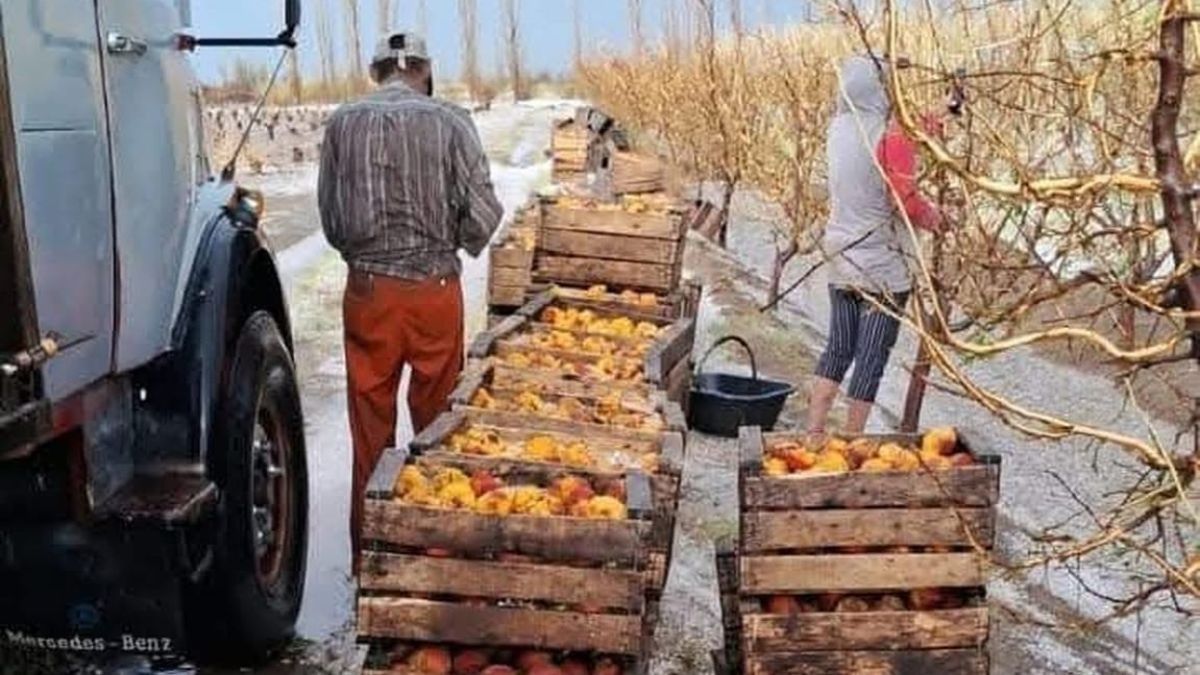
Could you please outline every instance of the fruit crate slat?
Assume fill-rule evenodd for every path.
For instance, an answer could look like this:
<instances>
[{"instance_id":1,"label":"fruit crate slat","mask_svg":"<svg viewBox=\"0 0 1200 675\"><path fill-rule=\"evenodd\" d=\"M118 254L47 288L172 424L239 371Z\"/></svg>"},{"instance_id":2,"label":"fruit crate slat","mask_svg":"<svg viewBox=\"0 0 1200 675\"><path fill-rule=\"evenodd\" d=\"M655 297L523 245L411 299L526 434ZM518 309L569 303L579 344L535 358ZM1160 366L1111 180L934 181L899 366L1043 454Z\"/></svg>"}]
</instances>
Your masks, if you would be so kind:
<instances>
[{"instance_id":1,"label":"fruit crate slat","mask_svg":"<svg viewBox=\"0 0 1200 675\"><path fill-rule=\"evenodd\" d=\"M367 597L359 599L358 630L360 635L381 638L493 646L524 645L540 649L589 650L613 654L640 655L644 649L642 616L635 614L599 614L522 608L480 606L394 597Z\"/></svg>"},{"instance_id":2,"label":"fruit crate slat","mask_svg":"<svg viewBox=\"0 0 1200 675\"><path fill-rule=\"evenodd\" d=\"M538 243L538 251L558 255L610 260L673 265L683 253L684 241L680 239L664 239L631 236L624 234L605 234L547 227L541 231Z\"/></svg>"},{"instance_id":3,"label":"fruit crate slat","mask_svg":"<svg viewBox=\"0 0 1200 675\"><path fill-rule=\"evenodd\" d=\"M790 616L760 614L743 616L745 648L747 653L760 654L772 652L933 649L980 647L986 640L988 632L988 613L985 607L950 610L845 613L813 613Z\"/></svg>"},{"instance_id":4,"label":"fruit crate slat","mask_svg":"<svg viewBox=\"0 0 1200 675\"><path fill-rule=\"evenodd\" d=\"M680 268L673 264L662 264L555 255L547 253L538 253L534 269L534 278L539 281L585 285L592 284L618 284L634 289L645 289L658 292L674 291L679 282Z\"/></svg>"},{"instance_id":5,"label":"fruit crate slat","mask_svg":"<svg viewBox=\"0 0 1200 675\"><path fill-rule=\"evenodd\" d=\"M757 427L743 427L739 436L742 472L742 511L824 508L914 507L959 506L989 507L997 503L999 496L1000 459L996 456L975 455L980 464L941 471L864 473L860 472L812 476L769 477L761 475L762 458L766 448L771 442L799 438L800 434L786 432L765 434ZM894 441L919 444L921 436L901 434L862 435L861 437L883 442Z\"/></svg>"},{"instance_id":6,"label":"fruit crate slat","mask_svg":"<svg viewBox=\"0 0 1200 675\"><path fill-rule=\"evenodd\" d=\"M534 251L522 248L509 246L505 247L491 247L491 265L493 269L500 268L530 269L534 258Z\"/></svg>"},{"instance_id":7,"label":"fruit crate slat","mask_svg":"<svg viewBox=\"0 0 1200 675\"><path fill-rule=\"evenodd\" d=\"M673 208L665 212L649 213L636 213L621 209L602 209L572 206L557 203L554 198L544 198L541 202L541 219L539 228L552 229L679 241L685 236L683 209Z\"/></svg>"},{"instance_id":8,"label":"fruit crate slat","mask_svg":"<svg viewBox=\"0 0 1200 675\"><path fill-rule=\"evenodd\" d=\"M986 579L983 565L977 555L972 553L834 554L828 555L743 555L740 560L741 595L802 594L855 591L864 592L936 587L969 588L983 585Z\"/></svg>"},{"instance_id":9,"label":"fruit crate slat","mask_svg":"<svg viewBox=\"0 0 1200 675\"><path fill-rule=\"evenodd\" d=\"M613 391L619 393L627 404L637 406L636 411L655 421L659 428L632 429L618 425L568 419L538 413L507 410L494 410L506 413L515 425L553 431L574 432L578 434L603 433L613 430L644 433L644 438L651 438L660 431L686 431L687 423L679 404L667 400L663 392L653 391L649 397L644 397L634 392ZM465 372L449 399L453 408L485 413L492 410L471 404L477 392L485 388L484 375L478 368ZM543 400L558 401L574 399L586 405L596 405L600 398L561 393L545 392L539 395Z\"/></svg>"},{"instance_id":10,"label":"fruit crate slat","mask_svg":"<svg viewBox=\"0 0 1200 675\"><path fill-rule=\"evenodd\" d=\"M505 600L539 601L552 604L580 605L584 604L639 613L644 605L643 591L644 575L635 570L586 568L525 562L472 560L368 551L364 555L359 584L360 592L406 592Z\"/></svg>"},{"instance_id":11,"label":"fruit crate slat","mask_svg":"<svg viewBox=\"0 0 1200 675\"><path fill-rule=\"evenodd\" d=\"M542 428L522 426L509 413L468 409L461 409L441 414L433 423L414 438L410 446L415 455L434 452L459 430L471 426L494 429L503 441L522 442L533 436L546 436L563 441L579 440L579 435L569 428ZM659 467L661 472L677 475L681 472L683 450L681 433L672 431L639 433L631 433L617 428L604 433L591 435L586 439L591 448L607 452L656 453L660 455Z\"/></svg>"},{"instance_id":12,"label":"fruit crate slat","mask_svg":"<svg viewBox=\"0 0 1200 675\"><path fill-rule=\"evenodd\" d=\"M532 283L532 270L528 268L506 267L493 267L489 273L489 281L491 285L501 287L518 287L525 288Z\"/></svg>"},{"instance_id":13,"label":"fruit crate slat","mask_svg":"<svg viewBox=\"0 0 1200 675\"><path fill-rule=\"evenodd\" d=\"M782 652L753 655L747 659L746 675L829 675L835 673L872 673L896 675L985 675L989 672L987 656L978 649L949 649L942 650L857 651L827 652Z\"/></svg>"},{"instance_id":14,"label":"fruit crate slat","mask_svg":"<svg viewBox=\"0 0 1200 675\"><path fill-rule=\"evenodd\" d=\"M605 521L566 517L496 516L410 505L390 501L368 500L365 510L364 539L396 546L449 549L467 555L504 551L554 560L580 560L634 564L643 563L646 552L642 542L650 537L651 523L638 521Z\"/></svg>"},{"instance_id":15,"label":"fruit crate slat","mask_svg":"<svg viewBox=\"0 0 1200 675\"><path fill-rule=\"evenodd\" d=\"M553 289L557 297L573 301L580 307L601 311L622 313L635 312L643 316L648 320L671 320L684 317L695 317L702 288L698 283L689 281L681 284L680 288L664 296L657 296L656 304L652 306L628 301L615 292L596 293L590 289L575 288L563 286L558 286Z\"/></svg>"},{"instance_id":16,"label":"fruit crate slat","mask_svg":"<svg viewBox=\"0 0 1200 675\"><path fill-rule=\"evenodd\" d=\"M742 516L742 545L745 553L752 553L794 549L815 549L825 547L858 547L869 541L874 546L919 546L968 547L976 543L991 544L994 534L995 511L989 508L872 508L868 509L830 509L748 512Z\"/></svg>"}]
</instances>

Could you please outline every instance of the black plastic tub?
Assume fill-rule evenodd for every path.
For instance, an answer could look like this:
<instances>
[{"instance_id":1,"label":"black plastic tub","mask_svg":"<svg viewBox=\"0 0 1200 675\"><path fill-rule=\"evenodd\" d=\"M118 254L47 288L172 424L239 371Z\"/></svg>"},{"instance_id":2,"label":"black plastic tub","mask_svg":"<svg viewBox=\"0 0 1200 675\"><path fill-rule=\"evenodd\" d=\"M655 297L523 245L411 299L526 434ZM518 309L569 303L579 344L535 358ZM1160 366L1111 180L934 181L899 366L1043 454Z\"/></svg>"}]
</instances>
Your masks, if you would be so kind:
<instances>
[{"instance_id":1,"label":"black plastic tub","mask_svg":"<svg viewBox=\"0 0 1200 675\"><path fill-rule=\"evenodd\" d=\"M789 383L759 378L753 351L745 340L737 336L727 336L716 341L705 354L698 365L690 394L689 427L706 433L735 439L741 426L757 426L765 430L772 430L787 399L796 389ZM730 342L740 344L750 357L752 377L720 373L699 373L713 349Z\"/></svg>"}]
</instances>

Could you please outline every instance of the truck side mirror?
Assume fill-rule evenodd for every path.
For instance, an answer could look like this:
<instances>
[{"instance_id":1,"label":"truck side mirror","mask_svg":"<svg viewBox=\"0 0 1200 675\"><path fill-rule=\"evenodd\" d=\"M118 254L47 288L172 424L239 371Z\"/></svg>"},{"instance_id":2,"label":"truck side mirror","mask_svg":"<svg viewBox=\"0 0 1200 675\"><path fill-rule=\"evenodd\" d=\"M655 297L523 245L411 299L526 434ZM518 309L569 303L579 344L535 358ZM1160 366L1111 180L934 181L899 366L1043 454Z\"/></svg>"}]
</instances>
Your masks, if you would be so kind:
<instances>
[{"instance_id":1,"label":"truck side mirror","mask_svg":"<svg viewBox=\"0 0 1200 675\"><path fill-rule=\"evenodd\" d=\"M302 12L301 0L286 0L285 9L285 28L280 37L282 41L290 42L294 47L295 41L294 36L296 31L300 25Z\"/></svg>"}]
</instances>

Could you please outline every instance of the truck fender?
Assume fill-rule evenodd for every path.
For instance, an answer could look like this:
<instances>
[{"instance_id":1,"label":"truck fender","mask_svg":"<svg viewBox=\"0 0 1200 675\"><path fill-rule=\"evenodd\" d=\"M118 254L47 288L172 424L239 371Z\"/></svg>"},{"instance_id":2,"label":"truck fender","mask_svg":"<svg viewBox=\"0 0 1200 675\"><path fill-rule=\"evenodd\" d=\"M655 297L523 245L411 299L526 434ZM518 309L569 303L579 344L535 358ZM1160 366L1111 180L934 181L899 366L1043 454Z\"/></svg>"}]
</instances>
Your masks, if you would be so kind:
<instances>
[{"instance_id":1,"label":"truck fender","mask_svg":"<svg viewBox=\"0 0 1200 675\"><path fill-rule=\"evenodd\" d=\"M134 463L147 461L148 457L173 463L204 464L229 366L229 355L246 320L257 311L268 311L277 323L290 352L293 348L289 316L274 257L261 231L237 224L224 212L213 219L204 232L173 331L171 350L142 371L137 378L140 390L154 393L135 402L139 418L138 441L152 443L154 448L138 452Z\"/></svg>"}]
</instances>

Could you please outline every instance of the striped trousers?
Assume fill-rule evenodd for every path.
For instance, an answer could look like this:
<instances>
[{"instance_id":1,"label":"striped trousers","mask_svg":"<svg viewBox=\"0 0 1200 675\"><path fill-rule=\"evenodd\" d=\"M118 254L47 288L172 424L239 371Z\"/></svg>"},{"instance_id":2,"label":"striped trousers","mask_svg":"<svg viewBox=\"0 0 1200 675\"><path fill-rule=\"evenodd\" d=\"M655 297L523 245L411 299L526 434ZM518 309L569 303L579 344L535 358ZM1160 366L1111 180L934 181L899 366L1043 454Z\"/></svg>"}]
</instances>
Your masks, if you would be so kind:
<instances>
[{"instance_id":1,"label":"striped trousers","mask_svg":"<svg viewBox=\"0 0 1200 675\"><path fill-rule=\"evenodd\" d=\"M867 402L874 402L892 349L898 337L899 321L880 310L864 297L864 292L830 285L829 289L831 306L830 335L816 369L816 375L841 383L852 364L854 368L847 394L852 399ZM877 294L871 296L897 313L902 312L909 296L909 292L895 292L887 295Z\"/></svg>"}]
</instances>

